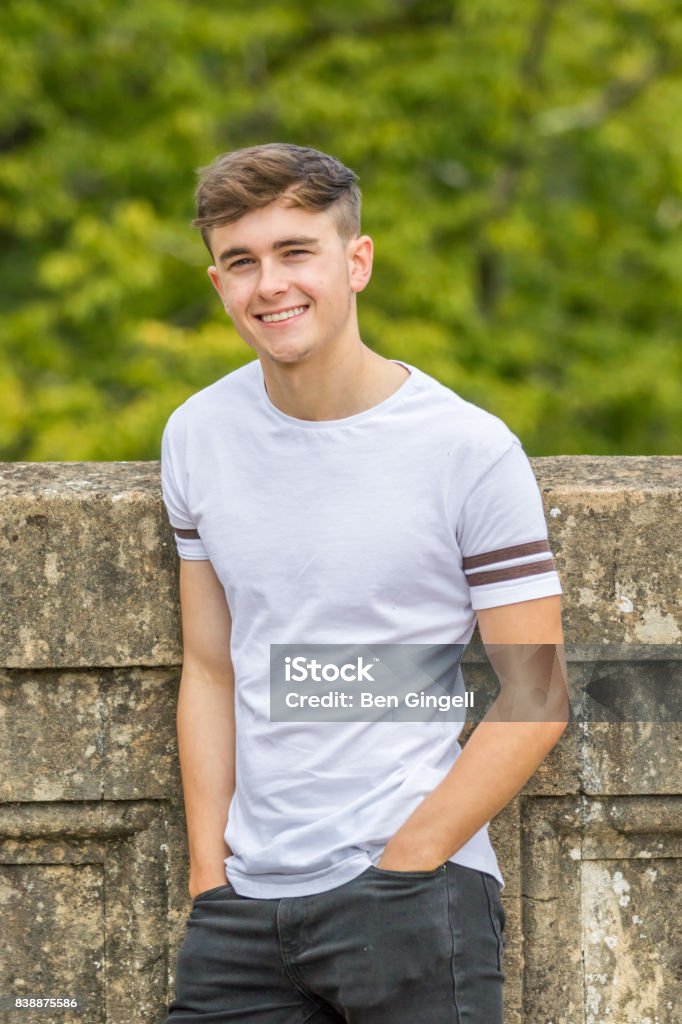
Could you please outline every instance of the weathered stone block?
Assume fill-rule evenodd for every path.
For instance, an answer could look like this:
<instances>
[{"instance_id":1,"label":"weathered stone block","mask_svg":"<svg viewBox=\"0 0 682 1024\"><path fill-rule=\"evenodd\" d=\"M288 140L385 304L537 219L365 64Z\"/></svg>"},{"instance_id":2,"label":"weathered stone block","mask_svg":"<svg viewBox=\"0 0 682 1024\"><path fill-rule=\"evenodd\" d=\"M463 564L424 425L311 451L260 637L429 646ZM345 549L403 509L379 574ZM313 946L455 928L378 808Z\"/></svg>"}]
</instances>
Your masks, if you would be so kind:
<instances>
[{"instance_id":1,"label":"weathered stone block","mask_svg":"<svg viewBox=\"0 0 682 1024\"><path fill-rule=\"evenodd\" d=\"M15 996L76 996L83 1000L80 1010L64 1019L94 1024L104 1020L109 1024L145 1024L162 1020L168 996L167 836L162 805L148 800L130 803L18 804L0 809L0 904L3 908L4 955L0 959L0 994ZM61 1015L27 1010L20 1017L29 1024L61 1019ZM8 956L7 938L12 938Z\"/></svg>"},{"instance_id":2,"label":"weathered stone block","mask_svg":"<svg viewBox=\"0 0 682 1024\"><path fill-rule=\"evenodd\" d=\"M524 919L524 1021L551 1021L555 1024L597 1024L609 1020L632 1024L649 1018L663 1024L673 1024L682 996L679 938L672 906L679 891L682 850L682 801L679 797L581 798L537 798L524 799L522 860Z\"/></svg>"},{"instance_id":3,"label":"weathered stone block","mask_svg":"<svg viewBox=\"0 0 682 1024\"><path fill-rule=\"evenodd\" d=\"M564 591L564 604L570 611L566 618L566 641L579 644L627 642L643 644L679 644L682 640L682 579L679 556L682 533L682 457L626 457L560 456L531 460L542 494L553 548Z\"/></svg>"},{"instance_id":4,"label":"weathered stone block","mask_svg":"<svg viewBox=\"0 0 682 1024\"><path fill-rule=\"evenodd\" d=\"M158 462L0 464L0 664L9 667L57 667L177 664L182 659L177 614L177 564L173 538L162 503Z\"/></svg>"}]
</instances>

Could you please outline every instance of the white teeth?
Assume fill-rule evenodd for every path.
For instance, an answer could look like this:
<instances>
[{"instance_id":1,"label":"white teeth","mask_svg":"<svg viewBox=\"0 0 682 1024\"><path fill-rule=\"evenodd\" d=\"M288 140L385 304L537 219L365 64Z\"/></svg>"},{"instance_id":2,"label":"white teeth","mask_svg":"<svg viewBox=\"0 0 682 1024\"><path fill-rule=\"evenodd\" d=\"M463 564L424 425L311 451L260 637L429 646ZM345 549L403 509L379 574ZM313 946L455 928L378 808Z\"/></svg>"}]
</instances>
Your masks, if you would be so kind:
<instances>
[{"instance_id":1,"label":"white teeth","mask_svg":"<svg viewBox=\"0 0 682 1024\"><path fill-rule=\"evenodd\" d=\"M267 323L281 321L303 313L307 309L306 305L278 313L269 314L265 314L260 317L261 320Z\"/></svg>"}]
</instances>

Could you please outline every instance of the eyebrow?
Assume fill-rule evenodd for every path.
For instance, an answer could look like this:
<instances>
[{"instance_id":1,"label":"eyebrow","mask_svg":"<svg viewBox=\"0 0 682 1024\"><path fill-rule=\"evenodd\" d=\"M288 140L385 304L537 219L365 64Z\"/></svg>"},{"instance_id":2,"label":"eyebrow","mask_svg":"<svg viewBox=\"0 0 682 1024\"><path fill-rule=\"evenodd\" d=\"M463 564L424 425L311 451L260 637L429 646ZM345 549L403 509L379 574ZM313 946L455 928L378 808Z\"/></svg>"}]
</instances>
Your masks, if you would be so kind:
<instances>
[{"instance_id":1,"label":"eyebrow","mask_svg":"<svg viewBox=\"0 0 682 1024\"><path fill-rule=\"evenodd\" d=\"M283 248L304 245L319 245L319 239L313 237L304 236L276 241L273 245L273 250L277 251ZM219 262L225 262L234 257L238 256L251 255L251 250L244 247L233 247L220 254L219 258Z\"/></svg>"}]
</instances>

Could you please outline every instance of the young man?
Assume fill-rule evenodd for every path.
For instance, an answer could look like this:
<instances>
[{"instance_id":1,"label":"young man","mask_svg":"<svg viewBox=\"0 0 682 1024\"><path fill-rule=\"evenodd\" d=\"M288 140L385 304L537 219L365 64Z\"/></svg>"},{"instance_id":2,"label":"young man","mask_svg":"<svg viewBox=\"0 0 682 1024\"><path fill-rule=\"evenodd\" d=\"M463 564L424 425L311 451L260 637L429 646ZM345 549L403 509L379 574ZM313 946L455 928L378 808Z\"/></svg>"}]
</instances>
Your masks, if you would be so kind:
<instances>
[{"instance_id":1,"label":"young man","mask_svg":"<svg viewBox=\"0 0 682 1024\"><path fill-rule=\"evenodd\" d=\"M355 301L370 279L374 246L359 224L360 196L354 173L325 153L274 143L222 155L201 174L196 220L213 260L208 275L237 331L258 357L193 396L171 414L162 441L162 489L179 550L184 656L177 720L190 856L190 893L194 900L176 966L176 992L168 1021L310 1024L498 1024L502 1021L503 881L486 831L489 823L530 777L565 729L566 708L556 701L543 721L503 721L506 689L461 750L453 721L270 720L270 645L467 645L477 621L485 645L561 645L560 586L552 561L538 488L519 441L500 420L460 398L414 366L378 356L361 341Z\"/></svg>"}]
</instances>

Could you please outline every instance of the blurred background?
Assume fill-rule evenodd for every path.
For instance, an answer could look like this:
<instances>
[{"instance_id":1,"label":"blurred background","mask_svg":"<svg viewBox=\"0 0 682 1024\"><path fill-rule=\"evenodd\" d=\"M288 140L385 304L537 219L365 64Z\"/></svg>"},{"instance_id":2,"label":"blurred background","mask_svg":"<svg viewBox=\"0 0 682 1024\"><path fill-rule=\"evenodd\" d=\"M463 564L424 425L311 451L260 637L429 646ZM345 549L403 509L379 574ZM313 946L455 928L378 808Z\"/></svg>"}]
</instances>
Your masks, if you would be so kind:
<instances>
[{"instance_id":1,"label":"blurred background","mask_svg":"<svg viewBox=\"0 0 682 1024\"><path fill-rule=\"evenodd\" d=\"M678 0L376 0L229 0L4 0L0 20L0 460L157 459L163 423L184 398L254 357L233 330L206 276L207 254L191 222L197 169L228 149L270 141L289 141L330 151L359 172L364 196L363 229L376 240L374 280L360 298L360 327L365 342L384 355L412 362L476 404L502 417L520 437L528 454L677 454L682 441L682 18Z\"/></svg>"}]
</instances>

